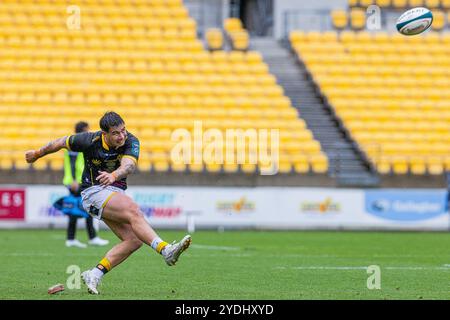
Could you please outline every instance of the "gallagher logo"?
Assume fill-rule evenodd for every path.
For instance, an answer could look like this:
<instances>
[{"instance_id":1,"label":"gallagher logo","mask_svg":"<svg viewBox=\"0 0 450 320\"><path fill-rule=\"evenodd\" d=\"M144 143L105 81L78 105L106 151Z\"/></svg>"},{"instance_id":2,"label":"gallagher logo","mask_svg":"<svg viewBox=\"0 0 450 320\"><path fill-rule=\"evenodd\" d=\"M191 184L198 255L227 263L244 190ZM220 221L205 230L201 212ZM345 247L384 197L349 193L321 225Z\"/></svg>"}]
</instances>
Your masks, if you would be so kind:
<instances>
[{"instance_id":1,"label":"gallagher logo","mask_svg":"<svg viewBox=\"0 0 450 320\"><path fill-rule=\"evenodd\" d=\"M230 214L235 213L247 213L254 212L255 208L255 206L254 202L251 202L247 201L245 197L241 197L238 201L229 201L217 202L216 209L217 207L217 211Z\"/></svg>"},{"instance_id":2,"label":"gallagher logo","mask_svg":"<svg viewBox=\"0 0 450 320\"><path fill-rule=\"evenodd\" d=\"M387 200L381 199L382 200L377 200L373 201L370 205L371 209L375 212L385 212L389 211L391 207L391 203Z\"/></svg>"},{"instance_id":3,"label":"gallagher logo","mask_svg":"<svg viewBox=\"0 0 450 320\"><path fill-rule=\"evenodd\" d=\"M302 202L300 206L300 211L303 213L318 213L322 214L329 213L340 213L341 209L341 205L337 202L333 202L331 198L327 197L324 201L320 202Z\"/></svg>"},{"instance_id":4,"label":"gallagher logo","mask_svg":"<svg viewBox=\"0 0 450 320\"><path fill-rule=\"evenodd\" d=\"M365 208L368 213L377 217L389 220L398 221L421 221L434 218L443 215L447 214L447 194L443 191L429 190L431 191L417 190L408 191L384 190L377 191L367 191L365 195Z\"/></svg>"}]
</instances>

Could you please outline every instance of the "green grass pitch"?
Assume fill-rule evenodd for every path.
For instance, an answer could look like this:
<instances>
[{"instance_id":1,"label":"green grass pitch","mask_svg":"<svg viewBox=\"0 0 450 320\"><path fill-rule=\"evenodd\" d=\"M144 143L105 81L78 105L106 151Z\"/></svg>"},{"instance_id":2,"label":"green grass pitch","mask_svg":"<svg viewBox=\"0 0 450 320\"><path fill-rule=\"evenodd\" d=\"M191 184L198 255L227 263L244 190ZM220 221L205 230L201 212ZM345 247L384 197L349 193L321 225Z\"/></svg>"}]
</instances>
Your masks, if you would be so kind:
<instances>
[{"instance_id":1,"label":"green grass pitch","mask_svg":"<svg viewBox=\"0 0 450 320\"><path fill-rule=\"evenodd\" d=\"M182 255L176 267L167 267L161 257L145 245L127 260L104 277L99 296L89 295L84 286L52 295L47 295L47 288L60 282L65 285L69 275L65 272L69 265L78 265L82 271L95 265L118 239L109 231L101 231L99 235L112 241L108 247L68 248L64 246L65 230L0 230L0 299L163 299L383 299L450 299L450 233L378 232L324 232L308 231L286 232L246 231L226 231L222 233L211 231L199 231L193 234L193 245ZM367 289L367 280L369 276L366 267L370 265L379 265L381 272L381 289ZM185 232L161 230L160 235L168 241L179 240ZM87 241L84 229L78 229L79 240Z\"/></svg>"}]
</instances>

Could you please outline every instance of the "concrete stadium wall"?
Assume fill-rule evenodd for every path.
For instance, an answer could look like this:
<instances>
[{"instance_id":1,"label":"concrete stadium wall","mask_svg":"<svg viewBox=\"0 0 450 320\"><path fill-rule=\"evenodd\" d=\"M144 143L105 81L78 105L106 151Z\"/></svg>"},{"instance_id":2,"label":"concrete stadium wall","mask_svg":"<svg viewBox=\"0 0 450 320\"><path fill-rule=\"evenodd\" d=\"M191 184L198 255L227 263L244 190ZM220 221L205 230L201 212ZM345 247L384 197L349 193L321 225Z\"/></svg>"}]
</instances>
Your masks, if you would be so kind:
<instances>
[{"instance_id":1,"label":"concrete stadium wall","mask_svg":"<svg viewBox=\"0 0 450 320\"><path fill-rule=\"evenodd\" d=\"M232 174L210 173L188 173L190 172L174 173L141 172L129 176L130 185L155 186L204 186L227 187L256 187L269 186L292 187L339 187L338 183L336 179L326 174L279 174L272 176L265 176L250 174L238 173ZM64 172L46 170L42 171L26 170L0 170L0 184L16 184L31 185L42 184L61 185ZM403 175L382 175L380 178L381 182L379 187L386 188L447 188L446 180L444 175L433 176Z\"/></svg>"},{"instance_id":2,"label":"concrete stadium wall","mask_svg":"<svg viewBox=\"0 0 450 320\"><path fill-rule=\"evenodd\" d=\"M237 173L233 174L213 173L165 172L141 172L131 175L128 179L130 185L157 186L212 186L235 187L279 186L297 186L320 187L335 187L336 181L325 174L279 174L272 176L264 176L256 174L251 174ZM42 171L26 170L18 170L4 171L0 170L0 184L17 184L30 185L41 184L62 185L63 172L46 170Z\"/></svg>"},{"instance_id":3,"label":"concrete stadium wall","mask_svg":"<svg viewBox=\"0 0 450 320\"><path fill-rule=\"evenodd\" d=\"M321 11L328 11L334 9L345 8L349 5L347 0L317 0L313 1L305 0L274 0L274 34L275 38L280 39L284 37L285 23L285 13L289 11L298 11L306 15L305 16L304 21L295 21L299 28L306 30L316 29L317 25L311 20L307 19L308 12Z\"/></svg>"},{"instance_id":4,"label":"concrete stadium wall","mask_svg":"<svg viewBox=\"0 0 450 320\"><path fill-rule=\"evenodd\" d=\"M290 11L298 11L304 14L304 21L299 21L299 26L303 29L308 30L317 28L314 22L314 18L308 19L308 12L311 13L319 11L328 11L332 9L345 8L348 6L347 0L318 0L314 1L304 0L274 0L274 38L281 39L284 34L284 20L285 12ZM229 16L230 10L230 0L184 0L184 4L188 9L191 16L197 21L199 34L202 35L205 29L215 27L222 27L223 20Z\"/></svg>"},{"instance_id":5,"label":"concrete stadium wall","mask_svg":"<svg viewBox=\"0 0 450 320\"><path fill-rule=\"evenodd\" d=\"M205 31L210 28L222 28L224 19L229 16L229 0L184 0L184 3L189 12L190 16L197 21L197 30L200 36L203 36Z\"/></svg>"}]
</instances>

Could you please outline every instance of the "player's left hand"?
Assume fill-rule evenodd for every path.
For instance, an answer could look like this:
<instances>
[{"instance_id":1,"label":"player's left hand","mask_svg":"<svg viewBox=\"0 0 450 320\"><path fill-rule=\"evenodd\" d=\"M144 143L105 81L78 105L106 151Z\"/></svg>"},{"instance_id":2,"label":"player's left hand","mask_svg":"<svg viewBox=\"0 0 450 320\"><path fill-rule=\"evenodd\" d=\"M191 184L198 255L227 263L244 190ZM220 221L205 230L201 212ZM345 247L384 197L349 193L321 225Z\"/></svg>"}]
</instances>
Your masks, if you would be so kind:
<instances>
[{"instance_id":1,"label":"player's left hand","mask_svg":"<svg viewBox=\"0 0 450 320\"><path fill-rule=\"evenodd\" d=\"M104 186L108 186L114 183L116 180L115 176L113 174L103 171L99 171L99 176L95 179L100 182L100 185Z\"/></svg>"}]
</instances>

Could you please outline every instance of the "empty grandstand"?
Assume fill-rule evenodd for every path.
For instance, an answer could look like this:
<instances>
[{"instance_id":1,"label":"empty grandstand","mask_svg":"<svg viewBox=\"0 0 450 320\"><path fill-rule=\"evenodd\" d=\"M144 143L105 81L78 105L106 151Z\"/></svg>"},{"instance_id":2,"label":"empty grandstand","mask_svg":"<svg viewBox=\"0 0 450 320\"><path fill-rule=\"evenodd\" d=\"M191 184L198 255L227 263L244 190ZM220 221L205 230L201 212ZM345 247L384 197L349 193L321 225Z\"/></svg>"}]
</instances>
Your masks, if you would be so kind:
<instances>
[{"instance_id":1,"label":"empty grandstand","mask_svg":"<svg viewBox=\"0 0 450 320\"><path fill-rule=\"evenodd\" d=\"M202 121L204 128L278 128L281 136L280 172L327 172L327 158L288 99L258 52L248 50L248 35L237 18L224 21L224 36L231 41L231 50L209 52L197 37L196 22L191 19L181 0L156 1L104 1L100 4L95 1L81 2L81 28L68 28L65 20L76 14L76 10L68 13L64 2L4 1L0 4L0 41L4 47L0 54L1 113L6 125L1 137L5 146L1 156L0 165L3 170L30 168L23 159L23 150L39 147L53 135L63 136L70 133L74 122L81 118L94 125L101 114L109 109L114 109L126 118L129 130L140 136L143 141L139 168L143 171L237 172L254 173L258 171L258 163L204 163L188 165L178 165L171 162L170 151L172 147L171 132L178 128L192 128L195 119ZM62 168L62 157L56 153L50 159L33 165L36 170L47 169L58 170ZM222 48L219 38L218 50Z\"/></svg>"},{"instance_id":2,"label":"empty grandstand","mask_svg":"<svg viewBox=\"0 0 450 320\"><path fill-rule=\"evenodd\" d=\"M410 38L394 34L345 31L339 34L333 32L323 33L304 33L292 32L291 37L293 46L301 59L311 72L313 78L338 116L377 166L380 173L413 174L434 174L439 175L450 168L450 156L448 147L450 135L447 115L450 110L450 84L449 35L432 33L424 37ZM329 54L329 49L333 49L333 55ZM411 57L412 46L415 53Z\"/></svg>"}]
</instances>

